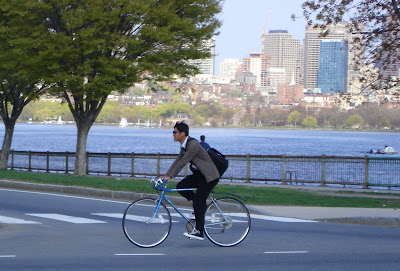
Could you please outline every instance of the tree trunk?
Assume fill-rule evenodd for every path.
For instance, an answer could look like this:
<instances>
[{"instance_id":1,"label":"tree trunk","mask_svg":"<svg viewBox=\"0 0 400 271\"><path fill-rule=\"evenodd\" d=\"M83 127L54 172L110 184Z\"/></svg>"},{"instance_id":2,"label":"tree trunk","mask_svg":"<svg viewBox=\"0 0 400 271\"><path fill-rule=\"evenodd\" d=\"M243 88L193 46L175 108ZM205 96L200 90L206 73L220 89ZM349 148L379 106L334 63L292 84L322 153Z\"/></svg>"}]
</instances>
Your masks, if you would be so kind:
<instances>
[{"instance_id":1,"label":"tree trunk","mask_svg":"<svg viewBox=\"0 0 400 271\"><path fill-rule=\"evenodd\" d=\"M7 169L8 167L8 163L11 146L12 142L14 129L15 125L15 121L11 120L6 121L2 120L4 121L5 129L5 133L2 148L0 159L0 169Z\"/></svg>"},{"instance_id":2,"label":"tree trunk","mask_svg":"<svg viewBox=\"0 0 400 271\"><path fill-rule=\"evenodd\" d=\"M86 121L79 120L77 122L76 120L77 130L77 136L76 155L75 164L74 175L80 175L78 176L86 175L86 163L87 165L86 156L86 152L87 140L90 129L93 123L92 121L84 120Z\"/></svg>"}]
</instances>

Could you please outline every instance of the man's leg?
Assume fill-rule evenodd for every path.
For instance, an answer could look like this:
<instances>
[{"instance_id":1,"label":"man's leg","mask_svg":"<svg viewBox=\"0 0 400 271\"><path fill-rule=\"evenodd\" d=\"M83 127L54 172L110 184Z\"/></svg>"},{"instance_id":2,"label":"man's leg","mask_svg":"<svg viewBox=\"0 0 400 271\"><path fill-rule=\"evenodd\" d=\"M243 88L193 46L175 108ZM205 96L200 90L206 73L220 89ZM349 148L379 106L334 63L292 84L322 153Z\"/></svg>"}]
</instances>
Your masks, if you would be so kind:
<instances>
[{"instance_id":1,"label":"man's leg","mask_svg":"<svg viewBox=\"0 0 400 271\"><path fill-rule=\"evenodd\" d=\"M197 186L196 177L193 175L189 175L186 177L177 184L176 187L178 189L192 188L196 188ZM179 191L180 194L188 200L191 201L195 197L195 193L192 191Z\"/></svg>"},{"instance_id":2,"label":"man's leg","mask_svg":"<svg viewBox=\"0 0 400 271\"><path fill-rule=\"evenodd\" d=\"M204 225L205 215L207 204L206 206L206 201L209 195L212 190L217 184L219 180L220 179L217 179L209 183L207 183L203 175L197 175L197 190L195 195L193 199L193 206L195 214L196 222L196 229L200 231L202 235L204 231Z\"/></svg>"}]
</instances>

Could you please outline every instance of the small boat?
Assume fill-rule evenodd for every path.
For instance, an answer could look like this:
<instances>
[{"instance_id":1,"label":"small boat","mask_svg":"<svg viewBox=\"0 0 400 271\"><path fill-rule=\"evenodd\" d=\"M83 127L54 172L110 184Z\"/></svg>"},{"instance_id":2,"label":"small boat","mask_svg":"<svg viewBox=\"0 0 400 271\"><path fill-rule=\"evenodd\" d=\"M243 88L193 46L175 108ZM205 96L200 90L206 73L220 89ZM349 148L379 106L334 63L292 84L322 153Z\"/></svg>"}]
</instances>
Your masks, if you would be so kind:
<instances>
[{"instance_id":1,"label":"small boat","mask_svg":"<svg viewBox=\"0 0 400 271\"><path fill-rule=\"evenodd\" d=\"M377 154L397 154L398 152L392 147L385 146L383 149L372 149L366 153Z\"/></svg>"},{"instance_id":2,"label":"small boat","mask_svg":"<svg viewBox=\"0 0 400 271\"><path fill-rule=\"evenodd\" d=\"M119 127L126 128L124 127L128 127L128 122L126 118L122 118L120 122L120 123Z\"/></svg>"}]
</instances>

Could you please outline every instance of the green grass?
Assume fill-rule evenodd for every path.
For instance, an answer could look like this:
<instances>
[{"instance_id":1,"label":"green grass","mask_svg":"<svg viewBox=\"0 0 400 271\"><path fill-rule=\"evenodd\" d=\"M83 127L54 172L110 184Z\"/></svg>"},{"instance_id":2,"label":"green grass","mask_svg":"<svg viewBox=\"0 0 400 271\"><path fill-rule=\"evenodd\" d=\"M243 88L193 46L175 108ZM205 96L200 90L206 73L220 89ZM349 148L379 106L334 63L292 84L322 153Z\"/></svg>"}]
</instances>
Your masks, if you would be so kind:
<instances>
[{"instance_id":1,"label":"green grass","mask_svg":"<svg viewBox=\"0 0 400 271\"><path fill-rule=\"evenodd\" d=\"M368 197L368 195L379 195L376 193L368 193L361 197L350 197L340 192L335 193L335 195L320 195L310 191L270 187L256 187L243 185L227 184L221 183L216 187L215 191L220 192L227 192L236 194L246 199L246 203L263 205L304 206L343 207L382 208L400 208L400 197L392 196L395 198L376 198ZM25 181L26 182L72 186L87 187L117 191L126 191L142 193L155 193L148 180L121 178L85 176L77 176L58 174L34 173L15 171L6 171L2 170L0 173L0 179ZM171 182L169 188L175 188L176 182ZM173 196L179 196L179 193L172 193Z\"/></svg>"}]
</instances>

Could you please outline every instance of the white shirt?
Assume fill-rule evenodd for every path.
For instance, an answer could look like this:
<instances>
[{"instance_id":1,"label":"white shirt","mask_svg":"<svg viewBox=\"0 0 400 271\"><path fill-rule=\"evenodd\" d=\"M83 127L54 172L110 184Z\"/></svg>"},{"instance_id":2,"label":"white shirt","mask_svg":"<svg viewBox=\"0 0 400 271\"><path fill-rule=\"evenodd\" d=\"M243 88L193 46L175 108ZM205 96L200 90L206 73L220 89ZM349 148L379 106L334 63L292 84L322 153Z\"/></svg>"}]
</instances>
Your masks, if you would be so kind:
<instances>
[{"instance_id":1,"label":"white shirt","mask_svg":"<svg viewBox=\"0 0 400 271\"><path fill-rule=\"evenodd\" d=\"M187 149L186 148L188 137L189 136L187 136L184 142L183 143L182 145L181 143L181 148Z\"/></svg>"}]
</instances>

